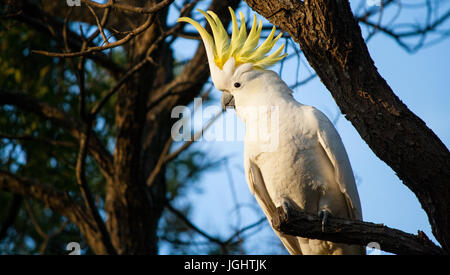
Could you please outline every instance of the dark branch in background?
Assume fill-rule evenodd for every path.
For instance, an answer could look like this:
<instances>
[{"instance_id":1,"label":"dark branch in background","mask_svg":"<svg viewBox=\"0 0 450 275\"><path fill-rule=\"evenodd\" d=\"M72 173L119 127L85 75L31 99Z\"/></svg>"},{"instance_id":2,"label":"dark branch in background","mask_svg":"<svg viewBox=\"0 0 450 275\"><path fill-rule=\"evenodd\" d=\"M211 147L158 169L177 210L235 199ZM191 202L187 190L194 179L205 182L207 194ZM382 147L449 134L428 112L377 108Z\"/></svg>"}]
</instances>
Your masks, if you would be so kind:
<instances>
[{"instance_id":1,"label":"dark branch in background","mask_svg":"<svg viewBox=\"0 0 450 275\"><path fill-rule=\"evenodd\" d=\"M48 207L61 214L65 215L68 219L76 221L73 218L76 213L75 209L81 206L74 202L66 192L63 192L49 185L41 183L36 180L15 175L7 171L0 170L0 189L10 191L11 193L27 197L33 198L43 203Z\"/></svg>"},{"instance_id":2,"label":"dark branch in background","mask_svg":"<svg viewBox=\"0 0 450 275\"><path fill-rule=\"evenodd\" d=\"M109 3L104 4L100 4L100 3L88 0L82 0L82 2L99 8L112 8L125 11L134 13L147 14L155 13L170 5L170 4L174 2L174 0L164 0L150 7L138 7L121 4L115 3L112 1L107 2Z\"/></svg>"},{"instance_id":3,"label":"dark branch in background","mask_svg":"<svg viewBox=\"0 0 450 275\"><path fill-rule=\"evenodd\" d=\"M104 11L104 13L101 23L93 8L88 4L87 6L89 10L95 19L96 23L98 28L95 33L91 35L92 39L94 39L100 33L103 40L103 43L109 44L108 38L106 36L104 31L104 27L103 27L108 19L110 11L110 8L106 8ZM108 2L111 2L113 0L108 0Z\"/></svg>"},{"instance_id":4,"label":"dark branch in background","mask_svg":"<svg viewBox=\"0 0 450 275\"><path fill-rule=\"evenodd\" d=\"M35 114L46 120L48 120L64 129L76 139L80 140L84 125L78 120L54 107L47 104L28 94L19 92L12 92L0 90L0 106L5 105L12 105L24 111ZM98 164L103 175L108 179L112 174L113 169L112 166L112 157L98 138L93 132L89 139L89 154L91 154Z\"/></svg>"},{"instance_id":5,"label":"dark branch in background","mask_svg":"<svg viewBox=\"0 0 450 275\"><path fill-rule=\"evenodd\" d=\"M22 204L23 198L22 196L18 195L14 195L9 207L8 213L3 222L1 225L0 232L0 241L1 241L7 236L7 232L10 227L13 226L18 215Z\"/></svg>"},{"instance_id":6,"label":"dark branch in background","mask_svg":"<svg viewBox=\"0 0 450 275\"><path fill-rule=\"evenodd\" d=\"M203 133L205 131L223 114L223 111L216 114L202 129L197 132L191 140L186 142L179 148L172 153L169 154L169 150L173 142L172 136L167 141L162 151L159 159L153 170L148 178L146 183L148 187L150 187L159 173L164 164L169 162L174 159L191 146Z\"/></svg>"},{"instance_id":7,"label":"dark branch in background","mask_svg":"<svg viewBox=\"0 0 450 275\"><path fill-rule=\"evenodd\" d=\"M1 133L0 134L0 139L18 140L36 142L46 144L53 146L70 147L75 147L76 143L75 142L67 141L60 141L42 137L31 135L23 135L25 134L19 135L12 135Z\"/></svg>"},{"instance_id":8,"label":"dark branch in background","mask_svg":"<svg viewBox=\"0 0 450 275\"><path fill-rule=\"evenodd\" d=\"M80 186L81 191L86 204L86 209L89 209L90 215L93 219L101 233L104 244L107 251L113 255L112 245L108 245L107 231L102 221L94 204L92 197L85 181L84 170L84 162L88 150L97 162L106 178L110 177L111 169L111 160L108 153L96 136L92 132L88 135L84 132L86 127L81 122L51 106L44 103L29 95L17 92L13 93L4 91L0 91L1 98L0 105L9 104L28 112L33 113L45 119L52 121L56 125L65 128L74 137L80 141L80 150L76 168L77 176L77 181ZM60 144L61 142L34 137L32 140L45 141L51 144ZM41 201L49 195L43 192L40 196L35 198ZM54 205L44 201L48 206L58 212ZM83 83L82 72L78 75L80 83ZM34 189L39 184L32 184ZM17 138L24 138L22 135ZM52 192L50 189L45 192ZM25 135L25 138L31 138ZM86 111L80 110L81 113ZM90 146L86 146L89 142ZM84 88L79 89L84 91ZM69 214L65 213L66 217ZM10 138L12 136L5 136Z\"/></svg>"},{"instance_id":9,"label":"dark branch in background","mask_svg":"<svg viewBox=\"0 0 450 275\"><path fill-rule=\"evenodd\" d=\"M91 37L96 37L100 33L106 45L96 46L91 46L86 49L83 49L78 52L58 53L39 50L34 50L31 52L38 54L55 57L75 57L88 55L94 52L99 52L108 49L114 48L123 45L127 43L135 37L147 30L153 23L155 18L154 14L171 4L175 0L166 0L148 8L141 8L116 4L110 1L106 4L101 4L91 1L82 1L87 3L90 11L94 17L97 24L98 28L94 35ZM103 30L103 26L104 22L100 23L96 15L94 10L89 5L95 6L99 8L104 8L108 11L111 7L114 8L141 13L150 14L142 25L128 32L126 36L112 43L108 43L108 40L105 35ZM106 12L104 18L107 18Z\"/></svg>"},{"instance_id":10,"label":"dark branch in background","mask_svg":"<svg viewBox=\"0 0 450 275\"><path fill-rule=\"evenodd\" d=\"M255 222L244 227L238 230L227 239L224 243L227 244L232 243L233 240L241 235L245 232L258 226L262 224L267 221L267 218L265 217L261 217L260 219Z\"/></svg>"},{"instance_id":11,"label":"dark branch in background","mask_svg":"<svg viewBox=\"0 0 450 275\"><path fill-rule=\"evenodd\" d=\"M13 15L8 17L24 23L31 28L50 36L64 48L64 39L62 35L64 27L63 22L46 13L38 6L28 1L18 8L15 6L11 12ZM103 53L97 51L86 54L86 57L89 58L108 72L116 79L122 72L123 68L114 62ZM71 49L81 49L83 40L80 35L72 31L68 30L66 39ZM97 46L88 40L87 47L94 47ZM14 10L16 8L19 10Z\"/></svg>"},{"instance_id":12,"label":"dark branch in background","mask_svg":"<svg viewBox=\"0 0 450 275\"><path fill-rule=\"evenodd\" d=\"M222 246L224 245L224 242L217 238L213 237L202 230L193 224L188 218L184 216L184 214L179 211L173 207L172 207L170 203L166 202L166 208L175 215L181 220L190 228L192 229L199 234L210 241L219 245Z\"/></svg>"},{"instance_id":13,"label":"dark branch in background","mask_svg":"<svg viewBox=\"0 0 450 275\"><path fill-rule=\"evenodd\" d=\"M116 84L116 85L112 87L98 103L91 109L91 114L94 118L99 112L105 103L119 90L121 86L137 72L150 62L150 63L154 63L151 56L158 48L165 39L170 36L177 33L181 28L181 24L178 24L164 32L156 39L148 50L143 60L138 63L126 72ZM184 16L190 13L196 2L195 0L194 2L186 5L181 11L181 16Z\"/></svg>"},{"instance_id":14,"label":"dark branch in background","mask_svg":"<svg viewBox=\"0 0 450 275\"><path fill-rule=\"evenodd\" d=\"M50 239L58 235L63 231L66 226L68 222L64 221L55 232L50 233L46 233L43 231L32 210L29 202L25 198L25 208L32 223L37 233L41 236L43 240L40 247L39 252L40 255L44 255L48 245Z\"/></svg>"},{"instance_id":15,"label":"dark branch in background","mask_svg":"<svg viewBox=\"0 0 450 275\"><path fill-rule=\"evenodd\" d=\"M282 207L278 207L276 215L272 218L272 224L275 229L286 234L307 238L314 239L326 240L334 242L367 246L370 242L375 242L379 243L382 250L393 253L410 255L417 254L428 254L435 255L444 254L444 250L434 244L423 232L419 231L418 235L409 234L396 229L393 229L383 225L353 220L349 220L333 217L329 218L325 227L325 231L322 231L322 219L315 215L297 211L289 208L287 214Z\"/></svg>"},{"instance_id":16,"label":"dark branch in background","mask_svg":"<svg viewBox=\"0 0 450 275\"><path fill-rule=\"evenodd\" d=\"M234 204L233 210L237 212L236 225L237 228L239 228L241 224L242 219L241 214L240 207L234 181L233 179L233 175L230 167L228 158L225 158L223 162L223 163L228 180L228 184L230 189L231 196Z\"/></svg>"},{"instance_id":17,"label":"dark branch in background","mask_svg":"<svg viewBox=\"0 0 450 275\"><path fill-rule=\"evenodd\" d=\"M372 8L363 13L359 14L359 8L356 12L355 19L362 24L372 29L366 38L366 42L373 37L373 35L379 32L384 34L391 38L406 51L410 53L414 53L423 47L434 43L450 36L450 29L444 30L437 29L442 26L450 17L450 10L447 11L439 17L433 19L433 9L431 1L427 0L417 4L421 8L426 11L424 23L420 24L416 22L399 25L395 25L394 23L399 16L402 8L405 9L405 4L400 1L391 1L383 1L381 6L378 8ZM386 23L382 23L382 17L387 7L392 6L392 4L397 4L397 11L390 21ZM439 34L439 38L426 44L425 41L427 36L432 33ZM414 44L408 43L404 39L418 36L419 40ZM396 30L401 26L403 28L408 27L410 31L400 31ZM370 19L378 13L378 19Z\"/></svg>"},{"instance_id":18,"label":"dark branch in background","mask_svg":"<svg viewBox=\"0 0 450 275\"><path fill-rule=\"evenodd\" d=\"M107 102L122 86L125 82L129 79L138 71L142 68L149 62L149 58L145 58L145 59L134 66L124 74L118 82L106 92L105 96L99 101L96 104L92 109L90 115L94 118L97 116L101 109Z\"/></svg>"},{"instance_id":19,"label":"dark branch in background","mask_svg":"<svg viewBox=\"0 0 450 275\"><path fill-rule=\"evenodd\" d=\"M79 187L86 208L90 215L92 216L98 230L100 232L101 240L108 254L113 255L118 254L112 244L110 236L105 224L102 219L96 206L86 176L86 161L89 145L89 139L92 133L93 117L88 114L86 108L86 100L85 69L86 61L85 56L81 56L76 65L73 59L69 59L70 64L72 64L72 68L76 77L79 90L78 99L79 110L78 111L79 118L82 125L80 130L79 147L77 158L75 173L76 175L76 181ZM89 42L93 40L100 32L103 33L101 25L93 10L89 7L95 18L99 28L89 38L85 38L80 24L80 34L83 41L81 48L82 53L86 48ZM66 38L67 22L65 22L63 32L66 52L70 52ZM104 13L102 23L104 23L109 13L109 8L107 8Z\"/></svg>"},{"instance_id":20,"label":"dark branch in background","mask_svg":"<svg viewBox=\"0 0 450 275\"><path fill-rule=\"evenodd\" d=\"M33 53L40 54L45 56L56 57L76 57L81 56L88 55L94 52L99 52L104 50L109 49L123 45L128 42L136 36L142 33L150 27L153 23L154 17L152 13L143 24L137 28L130 32L123 38L119 40L112 43L108 43L107 45L99 46L94 46L90 47L85 50L82 50L78 52L60 53L44 51L40 50L32 50Z\"/></svg>"},{"instance_id":21,"label":"dark branch in background","mask_svg":"<svg viewBox=\"0 0 450 275\"><path fill-rule=\"evenodd\" d=\"M89 242L98 246L98 253L107 253L107 250L101 241L101 237L95 224L95 220L86 209L83 205L72 199L68 192L65 192L56 188L49 184L40 182L38 180L30 178L18 176L8 171L0 170L0 189L15 194L28 198L34 199L44 204L48 208L64 216L70 221L77 226L83 235L87 238Z\"/></svg>"},{"instance_id":22,"label":"dark branch in background","mask_svg":"<svg viewBox=\"0 0 450 275\"><path fill-rule=\"evenodd\" d=\"M88 210L92 216L96 224L101 236L103 244L110 255L116 255L117 253L112 244L110 236L108 231L100 215L96 206L86 178L86 161L88 146L88 142L92 129L91 130L92 125L88 125L86 132L81 134L80 145L77 160L76 168L76 172L77 184L79 185L85 205Z\"/></svg>"},{"instance_id":23,"label":"dark branch in background","mask_svg":"<svg viewBox=\"0 0 450 275\"><path fill-rule=\"evenodd\" d=\"M227 253L227 247L236 243L237 242L241 242L239 238L236 242L232 242L246 231L247 231L260 225L266 221L266 217L261 218L255 222L235 231L233 234L224 241L218 238L212 236L201 229L195 225L181 212L176 209L168 202L166 202L166 208L182 221L190 228L205 238L209 241L216 244L221 248L222 252ZM191 243L189 242L185 245L190 245Z\"/></svg>"}]
</instances>

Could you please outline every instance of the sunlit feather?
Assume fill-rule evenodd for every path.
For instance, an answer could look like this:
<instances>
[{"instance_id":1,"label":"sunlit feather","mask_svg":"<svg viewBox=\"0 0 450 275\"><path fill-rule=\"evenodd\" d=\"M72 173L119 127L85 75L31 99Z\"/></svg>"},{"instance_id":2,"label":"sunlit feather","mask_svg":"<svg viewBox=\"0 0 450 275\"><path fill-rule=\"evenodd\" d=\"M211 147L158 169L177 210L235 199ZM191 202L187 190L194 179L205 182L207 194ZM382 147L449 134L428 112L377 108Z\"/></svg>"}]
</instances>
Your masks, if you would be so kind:
<instances>
[{"instance_id":1,"label":"sunlit feather","mask_svg":"<svg viewBox=\"0 0 450 275\"><path fill-rule=\"evenodd\" d=\"M260 39L262 28L262 20L258 22L255 14L252 25L248 36L247 33L244 15L240 12L240 20L241 24L239 28L235 12L229 7L232 21L232 32L231 39L219 18L214 12L210 11L205 12L201 10L197 10L204 15L211 28L213 37L196 21L190 18L184 17L179 18L177 22L186 22L192 24L200 34L202 40L210 46L214 55L214 63L221 69L230 57L234 57L237 65L245 63L252 63L257 68L263 69L272 65L284 58L288 54L282 54L284 44L270 55L267 55L282 35L281 32L274 40L275 26L265 41L258 47L258 43Z\"/></svg>"}]
</instances>

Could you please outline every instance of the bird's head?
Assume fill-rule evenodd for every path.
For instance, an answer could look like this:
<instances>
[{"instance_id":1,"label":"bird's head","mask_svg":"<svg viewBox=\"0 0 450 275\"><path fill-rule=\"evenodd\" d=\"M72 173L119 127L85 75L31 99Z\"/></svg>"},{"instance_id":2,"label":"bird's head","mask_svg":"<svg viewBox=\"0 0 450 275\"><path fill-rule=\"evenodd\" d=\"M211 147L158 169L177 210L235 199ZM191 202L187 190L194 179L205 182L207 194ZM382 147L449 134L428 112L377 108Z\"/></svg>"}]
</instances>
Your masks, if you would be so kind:
<instances>
[{"instance_id":1,"label":"bird's head","mask_svg":"<svg viewBox=\"0 0 450 275\"><path fill-rule=\"evenodd\" d=\"M237 19L234 11L229 6L232 22L232 34L230 38L222 23L218 17L214 12L210 11L205 12L201 10L197 10L204 15L211 28L213 34L212 36L196 21L187 17L180 17L177 22L186 22L191 24L196 28L200 35L205 46L211 74L212 81L217 89L223 92L222 99L222 104L224 107L234 105L233 95L238 92L245 91L246 85L266 68L274 64L284 58L288 54L282 54L284 44L271 54L268 54L282 35L282 33L274 38L276 29L274 26L271 32L267 38L262 44L258 46L262 28L262 20L257 24L256 14L254 16L252 26L248 35L246 30L245 18L242 12L239 13L240 17L240 27L238 27Z\"/></svg>"}]
</instances>

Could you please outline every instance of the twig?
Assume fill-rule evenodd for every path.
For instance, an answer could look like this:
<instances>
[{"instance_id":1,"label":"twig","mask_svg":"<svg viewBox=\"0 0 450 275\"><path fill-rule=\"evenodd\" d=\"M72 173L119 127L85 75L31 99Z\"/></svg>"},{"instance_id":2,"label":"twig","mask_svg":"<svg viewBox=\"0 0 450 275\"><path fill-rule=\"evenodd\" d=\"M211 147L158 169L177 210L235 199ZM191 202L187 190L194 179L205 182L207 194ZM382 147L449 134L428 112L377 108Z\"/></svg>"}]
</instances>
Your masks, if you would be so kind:
<instances>
[{"instance_id":1,"label":"twig","mask_svg":"<svg viewBox=\"0 0 450 275\"><path fill-rule=\"evenodd\" d=\"M43 241L43 242L41 245L39 253L42 255L44 254L48 243L48 236L42 229L34 215L27 199L24 200L25 204L25 208L32 223L37 233L42 237Z\"/></svg>"},{"instance_id":2,"label":"twig","mask_svg":"<svg viewBox=\"0 0 450 275\"><path fill-rule=\"evenodd\" d=\"M300 86L304 85L310 81L317 77L317 74L310 74L309 76L302 80L298 82L293 85L292 84L289 88L293 90L294 89Z\"/></svg>"},{"instance_id":3,"label":"twig","mask_svg":"<svg viewBox=\"0 0 450 275\"><path fill-rule=\"evenodd\" d=\"M82 0L82 2L94 6L98 8L109 8L111 7L115 9L120 10L136 13L145 14L155 13L165 8L171 4L175 0L164 0L150 7L137 7L121 4L109 2L105 4L101 4L93 1L87 0Z\"/></svg>"},{"instance_id":4,"label":"twig","mask_svg":"<svg viewBox=\"0 0 450 275\"><path fill-rule=\"evenodd\" d=\"M13 92L2 90L0 88L0 105L10 104L26 112L35 114L46 120L50 121L55 125L63 128L73 137L78 140L80 140L83 129L82 122L68 114L56 108L45 103L30 95L23 92ZM102 173L106 178L111 178L113 169L112 166L112 157L97 136L93 132L89 141L89 152L94 158L101 169Z\"/></svg>"},{"instance_id":5,"label":"twig","mask_svg":"<svg viewBox=\"0 0 450 275\"><path fill-rule=\"evenodd\" d=\"M39 224L31 208L30 204L27 199L24 200L25 204L25 207L29 217L37 233L41 236L43 240L39 250L39 254L41 255L45 254L49 241L54 237L60 234L64 229L68 222L69 221L64 221L56 231L52 233L45 233L42 228Z\"/></svg>"},{"instance_id":6,"label":"twig","mask_svg":"<svg viewBox=\"0 0 450 275\"><path fill-rule=\"evenodd\" d=\"M120 46L126 43L135 37L143 32L149 27L151 26L155 17L152 13L143 24L129 33L123 38L112 43L106 45L100 46L95 46L89 47L85 50L77 51L79 52L61 53L51 52L39 50L32 50L32 52L38 54L46 56L55 57L75 57L82 56L112 48Z\"/></svg>"},{"instance_id":7,"label":"twig","mask_svg":"<svg viewBox=\"0 0 450 275\"><path fill-rule=\"evenodd\" d=\"M181 24L177 24L177 25L171 28L167 31L161 33L159 37L155 40L149 49L147 50L146 55L143 60L138 63L125 73L116 85L109 90L106 94L94 107L91 112L91 116L95 117L104 105L119 89L131 76L142 68L148 63L155 63L151 57L152 54L168 36L172 35L178 32L181 28ZM186 5L180 14L184 15L189 12L193 7L197 1Z\"/></svg>"},{"instance_id":8,"label":"twig","mask_svg":"<svg viewBox=\"0 0 450 275\"><path fill-rule=\"evenodd\" d=\"M64 141L59 141L51 139L43 138L37 136L29 135L12 135L0 133L0 139L5 138L5 139L16 140L31 141L35 142L46 143L53 146L72 147L76 145L74 142Z\"/></svg>"},{"instance_id":9,"label":"twig","mask_svg":"<svg viewBox=\"0 0 450 275\"><path fill-rule=\"evenodd\" d=\"M86 207L94 219L99 231L102 238L102 241L106 249L110 255L118 254L112 244L109 234L105 225L99 214L96 206L93 199L92 194L87 183L85 172L85 159L86 161L88 147L87 142L89 138L91 130L91 125L88 125L89 130L85 133L82 133L80 141L80 148L78 154L77 160L76 171L77 184L79 185Z\"/></svg>"},{"instance_id":10,"label":"twig","mask_svg":"<svg viewBox=\"0 0 450 275\"><path fill-rule=\"evenodd\" d=\"M110 8L108 8L105 10L105 14L101 23L99 20L99 19L95 13L95 12L92 7L89 4L87 5L89 10L94 17L98 28L96 32L91 36L93 40L97 35L97 33L98 31L101 35L105 44L109 44L108 40L104 32L103 26L106 22L108 16ZM103 22L104 20L105 22Z\"/></svg>"},{"instance_id":11,"label":"twig","mask_svg":"<svg viewBox=\"0 0 450 275\"><path fill-rule=\"evenodd\" d=\"M234 208L237 212L237 217L236 228L239 228L241 224L241 213L239 210L239 204L236 190L231 170L229 166L228 158L227 158L225 159L224 160L225 172L226 172L230 189L232 198L235 206L234 207Z\"/></svg>"},{"instance_id":12,"label":"twig","mask_svg":"<svg viewBox=\"0 0 450 275\"><path fill-rule=\"evenodd\" d=\"M194 136L192 140L188 141L175 151L169 155L168 155L164 158L164 162L166 163L174 159L181 153L186 150L189 146L191 146L194 141L198 140L203 133L204 132L224 113L223 109L222 111L218 113L205 125L203 129L194 134Z\"/></svg>"},{"instance_id":13,"label":"twig","mask_svg":"<svg viewBox=\"0 0 450 275\"><path fill-rule=\"evenodd\" d=\"M145 65L148 63L148 59L146 58L134 66L123 75L116 85L112 87L98 103L92 108L91 112L91 116L94 117L96 116L104 105L119 89L132 75L138 71Z\"/></svg>"},{"instance_id":14,"label":"twig","mask_svg":"<svg viewBox=\"0 0 450 275\"><path fill-rule=\"evenodd\" d=\"M443 15L437 19L433 22L430 22L430 12L427 13L427 23L425 27L415 27L415 29L410 31L400 32L396 32L392 29L386 26L382 26L379 24L371 22L368 18L359 18L359 22L374 28L392 38L404 49L408 52L415 52L424 45L425 39L427 33L435 31L445 21L450 18L450 9ZM403 40L403 38L407 38L420 35L421 38L417 44L413 46L406 44ZM444 35L448 35L446 32Z\"/></svg>"},{"instance_id":15,"label":"twig","mask_svg":"<svg viewBox=\"0 0 450 275\"><path fill-rule=\"evenodd\" d=\"M92 40L97 34L98 31L101 33L102 37L107 44L102 46L95 46L89 47L85 50L83 50L76 52L61 53L51 52L39 50L32 50L33 53L40 54L45 56L56 57L75 57L82 56L96 52L120 46L126 43L132 39L136 36L140 34L152 25L155 18L155 13L156 13L171 4L175 0L165 0L151 7L145 8L132 7L132 6L117 4L110 1L105 4L100 4L92 1L82 0L87 4L89 9L94 16L96 20L98 28L97 33L96 31L87 41ZM107 8L108 10L112 7L113 8L125 10L139 13L150 14L145 22L140 26L131 31L123 38L112 43L108 43L108 41L104 33L102 25L106 20L108 16L108 11L105 11L105 14L103 18L102 23L99 22L98 18L93 10L90 5L100 8Z\"/></svg>"},{"instance_id":16,"label":"twig","mask_svg":"<svg viewBox=\"0 0 450 275\"><path fill-rule=\"evenodd\" d=\"M20 208L21 208L23 197L19 195L14 195L10 205L9 208L8 213L4 219L1 226L0 231L0 241L4 239L7 235L7 232L9 228L13 225L19 213Z\"/></svg>"},{"instance_id":17,"label":"twig","mask_svg":"<svg viewBox=\"0 0 450 275\"><path fill-rule=\"evenodd\" d=\"M189 219L184 216L184 214L177 210L178 209L173 208L169 202L166 202L166 208L184 222L189 227L210 241L218 244L221 246L225 245L225 243L219 239L216 238L211 236L193 224Z\"/></svg>"},{"instance_id":18,"label":"twig","mask_svg":"<svg viewBox=\"0 0 450 275\"><path fill-rule=\"evenodd\" d=\"M174 159L185 150L191 146L193 142L197 140L202 134L205 131L218 119L223 112L223 111L217 114L205 125L203 129L194 134L194 138L186 142L179 148L175 152L168 154L169 149L173 142L172 136L169 138L164 147L161 153L157 163L151 173L147 180L146 184L149 188L152 185L156 177L159 173L163 165L169 162Z\"/></svg>"},{"instance_id":19,"label":"twig","mask_svg":"<svg viewBox=\"0 0 450 275\"><path fill-rule=\"evenodd\" d=\"M225 241L225 244L227 244L231 243L233 239L244 233L244 232L249 230L260 225L266 221L267 221L267 219L266 217L262 217L257 221L249 225L248 225L237 231L232 235Z\"/></svg>"}]
</instances>

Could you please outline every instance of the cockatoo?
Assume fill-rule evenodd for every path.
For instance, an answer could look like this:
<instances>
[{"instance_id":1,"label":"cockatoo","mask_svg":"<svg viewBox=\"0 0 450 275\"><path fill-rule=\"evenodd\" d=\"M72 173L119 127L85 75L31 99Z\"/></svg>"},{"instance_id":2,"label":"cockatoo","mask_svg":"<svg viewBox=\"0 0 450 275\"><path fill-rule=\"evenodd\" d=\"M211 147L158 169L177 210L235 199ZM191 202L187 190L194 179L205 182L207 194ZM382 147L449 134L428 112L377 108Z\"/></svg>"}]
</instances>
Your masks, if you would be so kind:
<instances>
[{"instance_id":1,"label":"cockatoo","mask_svg":"<svg viewBox=\"0 0 450 275\"><path fill-rule=\"evenodd\" d=\"M337 130L325 115L314 107L301 104L295 100L290 89L277 73L266 69L287 56L282 53L284 44L272 53L268 54L282 35L274 37L276 30L275 25L265 41L258 46L262 27L262 20L257 24L256 14L248 36L244 16L240 12L240 28L234 11L229 7L232 20L232 32L231 39L217 15L211 11L197 10L204 15L212 30L212 36L195 20L183 16L177 21L191 23L200 34L206 50L212 81L215 87L222 92L222 105L233 106L239 118L245 122L246 130L244 145L244 169L249 188L270 222L277 207L292 208L319 215L325 224L328 215L344 218L362 220L361 206L351 166L345 149ZM274 230L290 254L365 254L363 246L349 245L319 240L296 237Z\"/></svg>"}]
</instances>

